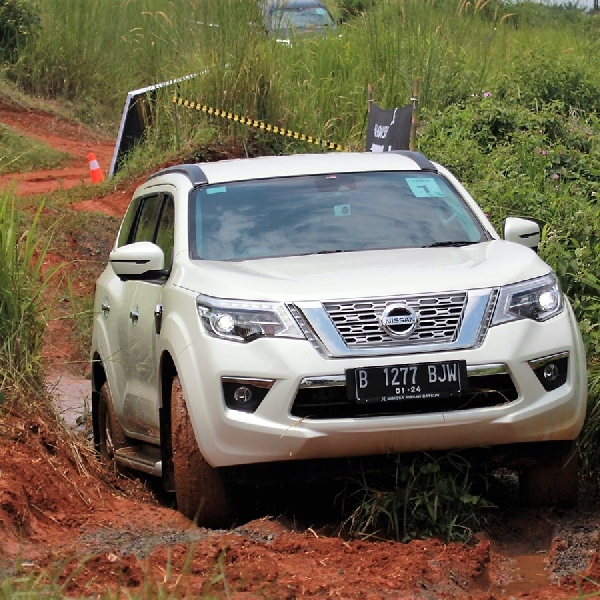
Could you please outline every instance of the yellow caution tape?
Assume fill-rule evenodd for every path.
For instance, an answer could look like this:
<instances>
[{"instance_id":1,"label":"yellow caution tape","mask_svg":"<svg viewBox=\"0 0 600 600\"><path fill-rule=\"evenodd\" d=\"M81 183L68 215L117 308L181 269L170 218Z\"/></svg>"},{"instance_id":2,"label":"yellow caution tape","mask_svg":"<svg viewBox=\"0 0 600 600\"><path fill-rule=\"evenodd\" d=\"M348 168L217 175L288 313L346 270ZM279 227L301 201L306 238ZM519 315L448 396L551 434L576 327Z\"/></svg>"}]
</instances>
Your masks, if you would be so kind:
<instances>
[{"instance_id":1,"label":"yellow caution tape","mask_svg":"<svg viewBox=\"0 0 600 600\"><path fill-rule=\"evenodd\" d=\"M199 111L244 124L262 130L314 144L329 150L343 151L342 145L313 136L308 136L304 134L269 124L257 120L232 113L233 112L218 109L192 101L187 100L177 96L173 96L173 103L194 110Z\"/></svg>"}]
</instances>

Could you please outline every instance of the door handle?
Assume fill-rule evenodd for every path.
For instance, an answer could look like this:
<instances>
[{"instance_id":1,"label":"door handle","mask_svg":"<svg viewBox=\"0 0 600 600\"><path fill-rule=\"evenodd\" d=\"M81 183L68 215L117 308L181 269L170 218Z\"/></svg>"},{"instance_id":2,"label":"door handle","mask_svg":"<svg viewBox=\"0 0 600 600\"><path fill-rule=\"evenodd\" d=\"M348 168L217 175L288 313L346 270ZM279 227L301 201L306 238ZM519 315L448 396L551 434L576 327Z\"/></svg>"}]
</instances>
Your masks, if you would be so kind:
<instances>
[{"instance_id":1,"label":"door handle","mask_svg":"<svg viewBox=\"0 0 600 600\"><path fill-rule=\"evenodd\" d=\"M139 319L139 314L138 307L136 307L136 308L130 311L130 315L129 315L133 325L136 325Z\"/></svg>"},{"instance_id":2,"label":"door handle","mask_svg":"<svg viewBox=\"0 0 600 600\"><path fill-rule=\"evenodd\" d=\"M107 298L102 301L101 308L101 310L104 317L107 318L109 315L110 309L110 305Z\"/></svg>"}]
</instances>

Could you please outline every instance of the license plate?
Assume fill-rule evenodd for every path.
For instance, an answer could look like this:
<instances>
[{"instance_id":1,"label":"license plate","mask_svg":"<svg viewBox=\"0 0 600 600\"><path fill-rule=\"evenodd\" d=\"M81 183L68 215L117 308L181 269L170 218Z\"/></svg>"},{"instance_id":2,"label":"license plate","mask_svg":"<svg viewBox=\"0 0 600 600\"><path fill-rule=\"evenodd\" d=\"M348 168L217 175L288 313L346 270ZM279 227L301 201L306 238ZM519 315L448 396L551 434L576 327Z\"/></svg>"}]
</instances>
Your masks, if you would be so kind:
<instances>
[{"instance_id":1,"label":"license plate","mask_svg":"<svg viewBox=\"0 0 600 600\"><path fill-rule=\"evenodd\" d=\"M353 399L359 403L371 403L431 399L460 396L467 384L466 361L445 361L432 363L423 363L352 369L346 371L346 385L349 398Z\"/></svg>"}]
</instances>

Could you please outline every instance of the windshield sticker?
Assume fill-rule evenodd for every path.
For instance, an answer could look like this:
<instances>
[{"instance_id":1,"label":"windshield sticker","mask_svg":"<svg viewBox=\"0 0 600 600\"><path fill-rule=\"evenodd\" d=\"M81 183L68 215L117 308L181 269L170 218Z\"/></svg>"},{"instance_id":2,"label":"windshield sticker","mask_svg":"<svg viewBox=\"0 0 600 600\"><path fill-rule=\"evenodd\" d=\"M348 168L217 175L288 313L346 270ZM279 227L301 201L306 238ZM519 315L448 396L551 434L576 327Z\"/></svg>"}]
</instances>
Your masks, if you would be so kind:
<instances>
[{"instance_id":1,"label":"windshield sticker","mask_svg":"<svg viewBox=\"0 0 600 600\"><path fill-rule=\"evenodd\" d=\"M212 188L208 188L205 192L209 195L214 194L225 193L227 190L226 186L222 186L220 187Z\"/></svg>"},{"instance_id":2,"label":"windshield sticker","mask_svg":"<svg viewBox=\"0 0 600 600\"><path fill-rule=\"evenodd\" d=\"M415 197L420 198L445 197L437 182L434 178L426 178L421 177L417 178L406 178L406 181Z\"/></svg>"},{"instance_id":3,"label":"windshield sticker","mask_svg":"<svg viewBox=\"0 0 600 600\"><path fill-rule=\"evenodd\" d=\"M334 215L337 217L350 216L351 214L351 209L349 204L343 204L341 205L335 205L334 208Z\"/></svg>"}]
</instances>

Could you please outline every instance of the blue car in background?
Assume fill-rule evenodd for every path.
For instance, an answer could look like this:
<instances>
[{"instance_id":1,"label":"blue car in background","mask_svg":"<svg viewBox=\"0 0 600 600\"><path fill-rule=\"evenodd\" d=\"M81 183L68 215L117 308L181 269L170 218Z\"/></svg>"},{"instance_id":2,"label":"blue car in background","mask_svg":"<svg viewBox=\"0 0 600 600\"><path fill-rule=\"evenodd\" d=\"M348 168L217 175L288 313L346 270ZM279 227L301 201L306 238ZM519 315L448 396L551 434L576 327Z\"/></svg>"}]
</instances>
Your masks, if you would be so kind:
<instances>
[{"instance_id":1,"label":"blue car in background","mask_svg":"<svg viewBox=\"0 0 600 600\"><path fill-rule=\"evenodd\" d=\"M288 43L290 38L295 34L301 33L324 33L337 28L337 23L325 5L317 0L269 0L263 4L263 19L266 32L277 35L277 40Z\"/></svg>"}]
</instances>

